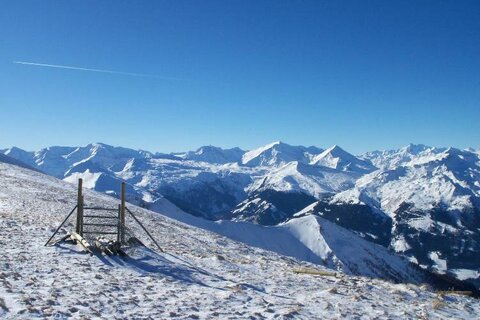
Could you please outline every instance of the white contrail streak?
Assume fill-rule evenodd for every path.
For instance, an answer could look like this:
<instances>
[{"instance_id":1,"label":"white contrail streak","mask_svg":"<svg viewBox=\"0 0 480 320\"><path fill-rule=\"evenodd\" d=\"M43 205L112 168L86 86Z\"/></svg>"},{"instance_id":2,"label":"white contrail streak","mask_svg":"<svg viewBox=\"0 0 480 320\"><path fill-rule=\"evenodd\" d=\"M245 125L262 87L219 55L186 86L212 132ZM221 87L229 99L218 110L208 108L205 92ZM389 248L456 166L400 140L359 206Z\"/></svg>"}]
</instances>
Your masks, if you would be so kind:
<instances>
[{"instance_id":1,"label":"white contrail streak","mask_svg":"<svg viewBox=\"0 0 480 320\"><path fill-rule=\"evenodd\" d=\"M153 78L165 80L181 81L186 80L181 78L167 77L150 74L134 73L117 71L100 69L92 68L87 68L72 66L49 64L31 62L19 61L13 61L14 64L28 65L33 66L65 69L74 70L104 73L122 75L130 76L143 77Z\"/></svg>"}]
</instances>

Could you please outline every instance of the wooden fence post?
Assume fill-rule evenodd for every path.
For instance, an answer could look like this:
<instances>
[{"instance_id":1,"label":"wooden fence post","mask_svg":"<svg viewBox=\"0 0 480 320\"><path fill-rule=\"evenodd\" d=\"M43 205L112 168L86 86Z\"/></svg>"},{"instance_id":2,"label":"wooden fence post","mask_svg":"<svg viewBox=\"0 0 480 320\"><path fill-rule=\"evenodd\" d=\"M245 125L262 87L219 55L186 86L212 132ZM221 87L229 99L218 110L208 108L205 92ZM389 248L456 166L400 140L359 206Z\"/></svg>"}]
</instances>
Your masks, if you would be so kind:
<instances>
[{"instance_id":1,"label":"wooden fence post","mask_svg":"<svg viewBox=\"0 0 480 320\"><path fill-rule=\"evenodd\" d=\"M82 193L81 200L81 205L80 222L80 236L84 237L83 229L84 231L84 196Z\"/></svg>"},{"instance_id":2,"label":"wooden fence post","mask_svg":"<svg viewBox=\"0 0 480 320\"><path fill-rule=\"evenodd\" d=\"M83 236L83 206L84 208L83 201L83 192L82 188L83 186L83 182L81 178L78 181L78 185L77 206L77 214L76 227L76 231L79 235Z\"/></svg>"},{"instance_id":3,"label":"wooden fence post","mask_svg":"<svg viewBox=\"0 0 480 320\"><path fill-rule=\"evenodd\" d=\"M126 203L125 194L125 190L126 186L125 182L122 182L121 187L121 197L120 214L121 234L120 241L123 245L125 242L125 201Z\"/></svg>"},{"instance_id":4,"label":"wooden fence post","mask_svg":"<svg viewBox=\"0 0 480 320\"><path fill-rule=\"evenodd\" d=\"M121 236L123 228L122 229L121 220L121 204L118 205L118 210L117 215L118 213L118 219L117 224L118 222L117 235L117 242L121 243L122 236L121 238Z\"/></svg>"}]
</instances>

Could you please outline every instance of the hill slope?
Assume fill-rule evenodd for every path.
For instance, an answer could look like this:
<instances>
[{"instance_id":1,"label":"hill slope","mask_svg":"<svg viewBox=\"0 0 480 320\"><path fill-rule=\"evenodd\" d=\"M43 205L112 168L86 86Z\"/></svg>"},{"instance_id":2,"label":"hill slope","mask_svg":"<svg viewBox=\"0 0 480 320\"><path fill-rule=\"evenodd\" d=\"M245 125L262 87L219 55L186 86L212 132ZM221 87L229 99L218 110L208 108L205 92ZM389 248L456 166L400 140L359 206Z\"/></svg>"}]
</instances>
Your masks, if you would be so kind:
<instances>
[{"instance_id":1,"label":"hill slope","mask_svg":"<svg viewBox=\"0 0 480 320\"><path fill-rule=\"evenodd\" d=\"M65 244L55 247L44 247L43 244L63 217L74 205L75 186L51 177L12 165L0 163L0 233L2 256L0 263L0 316L11 318L56 317L98 317L139 318L143 317L164 318L258 317L273 318L282 317L315 318L357 317L416 318L429 315L444 318L464 318L473 317L480 312L480 306L470 298L449 296L441 308L433 307L433 303L439 304L439 296L413 285L395 284L374 279L348 276L340 274L336 277L320 277L293 274L294 269L314 266L267 251L250 247L215 234L195 228L146 210L129 206L160 241L167 254L161 254L140 246L133 246L127 249L129 257L125 259L91 256L79 253L77 248ZM94 192L86 192L86 203L114 207L118 204L113 198ZM145 243L152 245L130 221L126 223ZM171 215L179 215L181 211L164 202L163 207L171 210Z\"/></svg>"}]
</instances>

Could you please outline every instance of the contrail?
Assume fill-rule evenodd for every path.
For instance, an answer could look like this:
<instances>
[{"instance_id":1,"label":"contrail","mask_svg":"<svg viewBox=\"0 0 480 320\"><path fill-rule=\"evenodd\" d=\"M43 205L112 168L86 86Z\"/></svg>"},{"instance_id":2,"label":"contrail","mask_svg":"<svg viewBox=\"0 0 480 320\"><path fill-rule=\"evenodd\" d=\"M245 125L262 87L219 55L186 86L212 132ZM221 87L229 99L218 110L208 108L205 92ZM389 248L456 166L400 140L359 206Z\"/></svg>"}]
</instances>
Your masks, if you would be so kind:
<instances>
[{"instance_id":1,"label":"contrail","mask_svg":"<svg viewBox=\"0 0 480 320\"><path fill-rule=\"evenodd\" d=\"M140 77L144 77L160 79L164 80L183 81L187 79L171 77L167 77L150 74L134 73L109 70L92 68L88 68L72 66L49 64L31 62L19 61L13 61L14 64L28 65L35 66L43 67L56 68L74 70L104 73L122 75Z\"/></svg>"}]
</instances>

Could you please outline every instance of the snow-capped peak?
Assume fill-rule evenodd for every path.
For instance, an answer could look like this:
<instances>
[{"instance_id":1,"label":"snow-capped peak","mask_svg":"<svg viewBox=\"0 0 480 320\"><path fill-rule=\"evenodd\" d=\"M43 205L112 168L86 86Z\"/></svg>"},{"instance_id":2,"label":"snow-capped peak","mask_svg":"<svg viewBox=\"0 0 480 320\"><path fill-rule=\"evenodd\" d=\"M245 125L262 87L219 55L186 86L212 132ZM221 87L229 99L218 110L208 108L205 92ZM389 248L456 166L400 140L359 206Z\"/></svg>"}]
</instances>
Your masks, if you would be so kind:
<instances>
[{"instance_id":1,"label":"snow-capped peak","mask_svg":"<svg viewBox=\"0 0 480 320\"><path fill-rule=\"evenodd\" d=\"M366 153L359 158L370 161L377 167L383 169L393 169L399 166L405 165L410 162L420 157L433 156L448 149L442 148L431 147L421 144L410 144L406 146L399 149L378 151L372 151Z\"/></svg>"},{"instance_id":2,"label":"snow-capped peak","mask_svg":"<svg viewBox=\"0 0 480 320\"><path fill-rule=\"evenodd\" d=\"M317 153L323 151L315 147L293 146L280 141L276 141L267 145L245 153L242 158L242 164L250 166L279 166L294 161L298 161L304 163L308 163Z\"/></svg>"},{"instance_id":3,"label":"snow-capped peak","mask_svg":"<svg viewBox=\"0 0 480 320\"><path fill-rule=\"evenodd\" d=\"M273 190L285 192L297 192L307 194L317 198L322 195L341 191L353 186L355 181L359 175L355 173L341 171L325 167L315 166L310 165L297 161L293 161L271 171L262 179L257 180L250 188L255 192L267 190Z\"/></svg>"},{"instance_id":4,"label":"snow-capped peak","mask_svg":"<svg viewBox=\"0 0 480 320\"><path fill-rule=\"evenodd\" d=\"M411 143L406 146L401 148L400 151L404 153L407 153L417 155L422 152L426 150L431 148L431 147L421 144L415 144Z\"/></svg>"},{"instance_id":5,"label":"snow-capped peak","mask_svg":"<svg viewBox=\"0 0 480 320\"><path fill-rule=\"evenodd\" d=\"M180 157L186 160L202 161L214 164L220 164L233 163L240 162L244 153L246 153L243 150L237 147L229 149L224 149L217 147L209 145L210 146L203 146L199 148L195 151L190 151L184 154L180 155Z\"/></svg>"},{"instance_id":6,"label":"snow-capped peak","mask_svg":"<svg viewBox=\"0 0 480 320\"><path fill-rule=\"evenodd\" d=\"M311 164L314 165L327 167L343 171L348 171L360 173L366 173L374 171L376 168L369 162L358 158L347 152L340 147L336 145L334 145L312 159Z\"/></svg>"},{"instance_id":7,"label":"snow-capped peak","mask_svg":"<svg viewBox=\"0 0 480 320\"><path fill-rule=\"evenodd\" d=\"M263 153L271 149L275 146L279 145L282 143L280 141L276 141L271 143L253 150L247 152L243 155L242 160L242 164L247 164L253 160L258 157Z\"/></svg>"}]
</instances>

